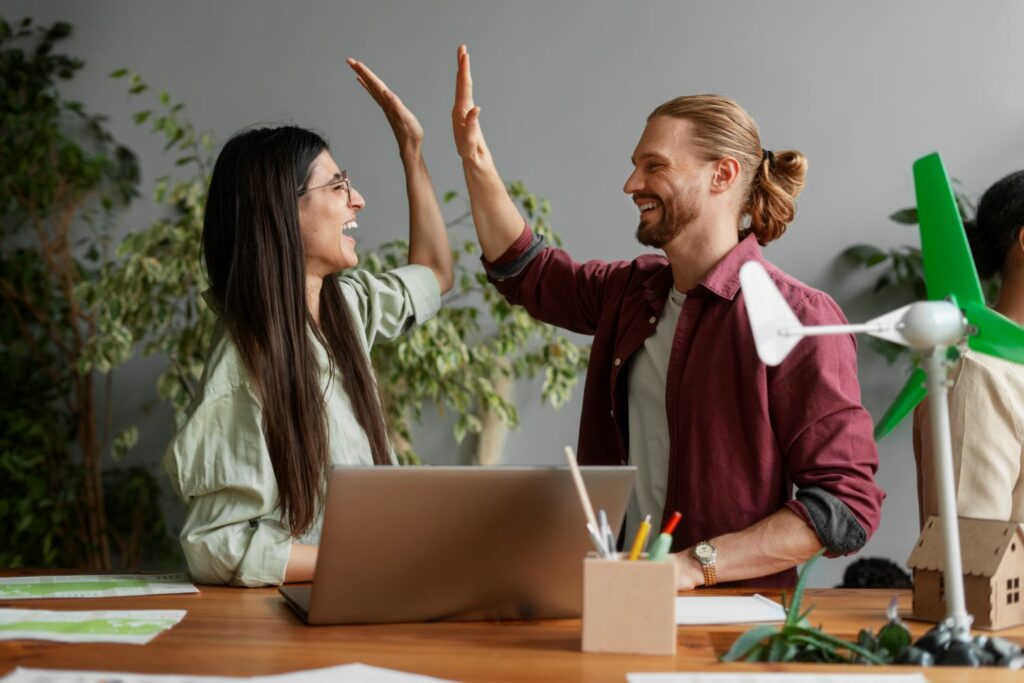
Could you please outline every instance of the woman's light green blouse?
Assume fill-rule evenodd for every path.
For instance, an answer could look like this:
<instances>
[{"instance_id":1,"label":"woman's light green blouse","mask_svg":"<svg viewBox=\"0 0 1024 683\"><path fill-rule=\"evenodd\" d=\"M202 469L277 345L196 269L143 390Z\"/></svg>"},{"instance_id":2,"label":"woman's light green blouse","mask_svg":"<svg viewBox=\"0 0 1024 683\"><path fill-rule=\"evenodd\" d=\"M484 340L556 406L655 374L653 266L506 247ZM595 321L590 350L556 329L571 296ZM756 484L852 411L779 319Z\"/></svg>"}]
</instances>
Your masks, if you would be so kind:
<instances>
[{"instance_id":1,"label":"woman's light green blouse","mask_svg":"<svg viewBox=\"0 0 1024 683\"><path fill-rule=\"evenodd\" d=\"M260 402L243 362L228 334L223 334L213 344L197 399L163 459L173 486L189 507L179 538L192 576L197 582L249 586L282 584L292 542L318 544L323 518L299 539L292 539L277 507L278 489L263 434ZM430 268L410 264L376 277L361 270L340 277L342 291L363 338L365 354L378 338L390 339L434 316L440 305L439 284ZM325 349L314 342L325 396L330 456L333 465L373 465L367 436L357 421L339 374L331 371Z\"/></svg>"}]
</instances>

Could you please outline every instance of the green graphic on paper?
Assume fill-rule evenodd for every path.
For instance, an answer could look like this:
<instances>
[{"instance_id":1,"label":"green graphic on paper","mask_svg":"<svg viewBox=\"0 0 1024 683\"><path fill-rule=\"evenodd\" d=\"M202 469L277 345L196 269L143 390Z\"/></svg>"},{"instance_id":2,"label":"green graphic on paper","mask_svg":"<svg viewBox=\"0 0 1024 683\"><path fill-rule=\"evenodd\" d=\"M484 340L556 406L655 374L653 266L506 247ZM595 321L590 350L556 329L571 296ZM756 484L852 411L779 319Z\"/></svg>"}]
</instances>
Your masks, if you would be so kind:
<instances>
[{"instance_id":1,"label":"green graphic on paper","mask_svg":"<svg viewBox=\"0 0 1024 683\"><path fill-rule=\"evenodd\" d=\"M112 581L71 582L62 582L26 584L14 584L0 585L0 599L11 598L45 597L59 593L92 593L106 590L127 589L145 589L149 586L149 582L141 580L114 580Z\"/></svg>"},{"instance_id":2,"label":"green graphic on paper","mask_svg":"<svg viewBox=\"0 0 1024 683\"><path fill-rule=\"evenodd\" d=\"M157 634L175 625L175 620L96 619L79 621L25 621L0 624L0 632L9 631L40 633L90 635L148 636Z\"/></svg>"}]
</instances>

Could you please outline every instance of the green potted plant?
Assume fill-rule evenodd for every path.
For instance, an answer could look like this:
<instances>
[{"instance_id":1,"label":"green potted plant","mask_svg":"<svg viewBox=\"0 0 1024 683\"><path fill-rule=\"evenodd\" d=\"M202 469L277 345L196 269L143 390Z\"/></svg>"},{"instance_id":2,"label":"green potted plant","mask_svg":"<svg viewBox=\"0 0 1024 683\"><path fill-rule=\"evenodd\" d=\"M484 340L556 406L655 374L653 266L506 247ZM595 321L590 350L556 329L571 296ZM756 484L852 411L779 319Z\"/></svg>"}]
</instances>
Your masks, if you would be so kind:
<instances>
[{"instance_id":1,"label":"green potted plant","mask_svg":"<svg viewBox=\"0 0 1024 683\"><path fill-rule=\"evenodd\" d=\"M37 27L28 17L15 25L0 19L0 71L5 101L0 128L0 236L0 286L4 310L0 317L0 368L5 388L0 399L0 518L5 519L0 546L0 566L72 566L96 570L137 567L144 557L161 552L164 530L154 495L155 481L146 467L120 461L132 441L132 434L116 437L110 433L111 383L93 373L88 361L98 324L96 307L79 296L80 289L93 286L108 261L115 211L135 198L138 173L135 155L108 134L103 117L87 112L81 103L64 98L60 83L73 78L83 61L57 51L73 29L67 22Z\"/></svg>"}]
</instances>

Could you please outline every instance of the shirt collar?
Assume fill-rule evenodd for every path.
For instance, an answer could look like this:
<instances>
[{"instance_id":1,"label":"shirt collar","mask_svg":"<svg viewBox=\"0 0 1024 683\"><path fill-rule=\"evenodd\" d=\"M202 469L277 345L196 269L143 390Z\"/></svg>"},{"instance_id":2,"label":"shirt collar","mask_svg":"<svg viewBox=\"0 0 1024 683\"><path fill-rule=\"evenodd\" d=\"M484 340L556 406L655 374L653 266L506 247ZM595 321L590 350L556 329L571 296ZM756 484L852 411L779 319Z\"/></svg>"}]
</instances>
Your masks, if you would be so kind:
<instances>
[{"instance_id":1,"label":"shirt collar","mask_svg":"<svg viewBox=\"0 0 1024 683\"><path fill-rule=\"evenodd\" d=\"M740 267L746 262L751 260L762 261L762 253L753 233L746 236L715 265L698 283L697 287L702 287L722 298L730 300L734 299L740 287L739 276ZM664 302L673 283L671 264L666 262L664 267L644 281L645 298L649 300L659 300Z\"/></svg>"},{"instance_id":2,"label":"shirt collar","mask_svg":"<svg viewBox=\"0 0 1024 683\"><path fill-rule=\"evenodd\" d=\"M751 260L762 261L761 251L755 236L751 233L744 238L729 252L699 281L698 286L702 286L722 298L730 300L734 299L740 287L739 272L742 265Z\"/></svg>"}]
</instances>

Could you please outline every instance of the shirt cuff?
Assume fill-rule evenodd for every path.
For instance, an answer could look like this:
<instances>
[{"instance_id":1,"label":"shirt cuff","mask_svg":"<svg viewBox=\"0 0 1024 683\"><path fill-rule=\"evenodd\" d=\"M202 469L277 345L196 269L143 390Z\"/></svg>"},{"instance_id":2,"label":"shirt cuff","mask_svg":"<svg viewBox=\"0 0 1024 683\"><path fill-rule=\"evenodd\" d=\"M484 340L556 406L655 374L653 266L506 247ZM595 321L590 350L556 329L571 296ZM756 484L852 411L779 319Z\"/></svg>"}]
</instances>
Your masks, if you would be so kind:
<instances>
[{"instance_id":1,"label":"shirt cuff","mask_svg":"<svg viewBox=\"0 0 1024 683\"><path fill-rule=\"evenodd\" d=\"M403 285L409 296L413 310L416 324L418 325L435 316L441 305L441 298L440 286L434 273L431 269L425 266L416 264L411 264L392 269L388 274L395 276Z\"/></svg>"},{"instance_id":2,"label":"shirt cuff","mask_svg":"<svg viewBox=\"0 0 1024 683\"><path fill-rule=\"evenodd\" d=\"M534 233L525 223L523 231L517 239L503 254L493 261L489 261L481 256L481 260L490 278L495 279L502 279L518 275L540 252L545 246L545 239L540 235Z\"/></svg>"},{"instance_id":3,"label":"shirt cuff","mask_svg":"<svg viewBox=\"0 0 1024 683\"><path fill-rule=\"evenodd\" d=\"M255 525L248 547L231 582L232 585L250 587L283 584L287 566L290 557L292 537L282 524L270 519L251 520L249 525Z\"/></svg>"},{"instance_id":4,"label":"shirt cuff","mask_svg":"<svg viewBox=\"0 0 1024 683\"><path fill-rule=\"evenodd\" d=\"M802 507L805 514L800 516L807 518L829 556L839 556L851 554L863 547L867 540L867 533L845 503L837 497L825 490L817 487L808 487L797 490L796 496L798 502L790 501Z\"/></svg>"}]
</instances>

